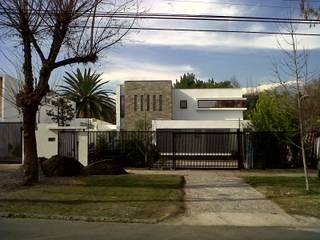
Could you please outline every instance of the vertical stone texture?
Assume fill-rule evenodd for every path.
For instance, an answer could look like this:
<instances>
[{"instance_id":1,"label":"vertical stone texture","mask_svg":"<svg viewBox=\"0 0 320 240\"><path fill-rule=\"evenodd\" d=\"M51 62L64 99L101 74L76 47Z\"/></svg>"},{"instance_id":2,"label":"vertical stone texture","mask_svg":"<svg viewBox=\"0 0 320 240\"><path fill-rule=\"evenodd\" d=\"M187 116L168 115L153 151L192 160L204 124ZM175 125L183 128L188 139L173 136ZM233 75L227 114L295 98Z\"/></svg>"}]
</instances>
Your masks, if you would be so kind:
<instances>
[{"instance_id":1,"label":"vertical stone texture","mask_svg":"<svg viewBox=\"0 0 320 240\"><path fill-rule=\"evenodd\" d=\"M125 100L125 113L123 130L138 130L137 128L138 122L142 123L146 122L146 126L151 126L151 120L168 120L172 119L172 88L171 81L126 81L124 89ZM159 111L159 95L162 95L162 111ZM156 95L156 111L153 110L153 95ZM137 95L137 111L134 110L134 96ZM150 104L149 111L147 111L147 95L151 96L150 97ZM140 98L141 95L143 95L143 111L141 111Z\"/></svg>"}]
</instances>

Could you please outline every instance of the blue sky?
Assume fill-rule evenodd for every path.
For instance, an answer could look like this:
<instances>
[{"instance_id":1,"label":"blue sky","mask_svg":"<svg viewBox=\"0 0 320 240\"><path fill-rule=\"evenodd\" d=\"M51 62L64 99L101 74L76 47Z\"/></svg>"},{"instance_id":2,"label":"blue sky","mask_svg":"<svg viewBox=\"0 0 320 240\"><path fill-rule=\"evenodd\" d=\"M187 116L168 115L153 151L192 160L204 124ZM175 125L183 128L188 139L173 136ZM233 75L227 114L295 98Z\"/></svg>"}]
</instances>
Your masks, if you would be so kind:
<instances>
[{"instance_id":1,"label":"blue sky","mask_svg":"<svg viewBox=\"0 0 320 240\"><path fill-rule=\"evenodd\" d=\"M275 81L272 69L271 59L281 59L281 53L277 45L277 40L282 41L281 37L270 35L257 35L218 33L202 33L194 32L190 33L172 32L140 32L131 32L122 44L108 50L98 64L93 67L98 71L104 71L103 80L110 81L112 89L117 84L125 80L146 80L150 79L167 80L174 80L184 73L193 72L201 79L213 78L219 81L236 77L243 87L254 86ZM299 17L299 1L273 0L263 1L253 0L143 0L141 7L152 13L164 13L205 14L244 16L282 17L288 17L290 14L295 17ZM149 20L138 21L139 26L149 27L177 27L186 28L190 27L234 30L279 31L283 26L272 24L251 23L203 22L191 21L193 22ZM315 72L319 68L320 58L320 37L304 37L299 39L300 48L307 48L310 54L309 68ZM297 27L299 32L320 32L320 26L311 29L306 25ZM0 52L0 59L3 63L0 70L7 70L10 74L13 70ZM64 72L60 71L53 76L53 78L60 78Z\"/></svg>"}]
</instances>

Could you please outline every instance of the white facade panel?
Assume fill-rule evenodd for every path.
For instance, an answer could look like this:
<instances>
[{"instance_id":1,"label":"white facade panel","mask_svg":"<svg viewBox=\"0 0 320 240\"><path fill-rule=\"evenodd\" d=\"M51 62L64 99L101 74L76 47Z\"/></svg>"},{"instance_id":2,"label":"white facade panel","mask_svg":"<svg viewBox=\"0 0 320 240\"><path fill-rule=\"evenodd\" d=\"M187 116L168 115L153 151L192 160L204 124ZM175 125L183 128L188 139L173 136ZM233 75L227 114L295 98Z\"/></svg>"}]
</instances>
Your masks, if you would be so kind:
<instances>
[{"instance_id":1,"label":"white facade panel","mask_svg":"<svg viewBox=\"0 0 320 240\"><path fill-rule=\"evenodd\" d=\"M173 120L214 120L218 121L227 120L243 120L243 109L232 108L228 109L198 109L198 105L197 100L201 99L214 100L242 100L242 93L241 89L173 89ZM181 109L180 107L180 100L187 100L187 109Z\"/></svg>"}]
</instances>

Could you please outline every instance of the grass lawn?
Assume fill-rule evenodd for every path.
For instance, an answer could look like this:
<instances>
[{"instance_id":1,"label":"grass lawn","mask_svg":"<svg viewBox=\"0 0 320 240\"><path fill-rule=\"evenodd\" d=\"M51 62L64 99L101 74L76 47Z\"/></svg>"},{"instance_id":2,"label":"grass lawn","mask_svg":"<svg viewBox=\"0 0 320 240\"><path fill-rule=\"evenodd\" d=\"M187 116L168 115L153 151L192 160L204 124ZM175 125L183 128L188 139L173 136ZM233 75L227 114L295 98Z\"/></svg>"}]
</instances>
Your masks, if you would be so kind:
<instances>
[{"instance_id":1,"label":"grass lawn","mask_svg":"<svg viewBox=\"0 0 320 240\"><path fill-rule=\"evenodd\" d=\"M286 211L291 214L295 214L307 216L312 216L320 218L320 179L312 176L309 180L311 190L309 192L305 191L305 183L303 177L295 177L273 176L268 177L262 176L248 176L250 177L245 177L246 181L267 197L271 199L281 206Z\"/></svg>"},{"instance_id":2,"label":"grass lawn","mask_svg":"<svg viewBox=\"0 0 320 240\"><path fill-rule=\"evenodd\" d=\"M184 194L183 190L184 180L182 176L154 175L140 175L128 174L130 175L112 176L95 176L72 178L54 178L48 179L38 185L30 187L22 187L12 191L8 191L0 194L0 212L2 216L47 218L51 218L94 221L142 222L156 222L178 214L184 211L184 205L183 200Z\"/></svg>"}]
</instances>

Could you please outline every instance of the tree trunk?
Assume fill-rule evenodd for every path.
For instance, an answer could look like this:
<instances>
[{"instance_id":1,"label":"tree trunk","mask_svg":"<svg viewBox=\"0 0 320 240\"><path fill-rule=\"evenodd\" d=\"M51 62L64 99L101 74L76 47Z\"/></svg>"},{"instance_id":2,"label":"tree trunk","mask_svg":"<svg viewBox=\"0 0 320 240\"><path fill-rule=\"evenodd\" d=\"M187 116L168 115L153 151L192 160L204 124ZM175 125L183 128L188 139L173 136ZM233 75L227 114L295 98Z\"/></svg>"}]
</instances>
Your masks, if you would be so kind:
<instances>
[{"instance_id":1,"label":"tree trunk","mask_svg":"<svg viewBox=\"0 0 320 240\"><path fill-rule=\"evenodd\" d=\"M24 140L24 164L23 164L25 176L24 183L26 185L31 185L37 182L38 182L39 178L38 169L37 150L35 130L36 118L37 107L35 107L31 105L32 106L25 106L23 110L23 115L24 123L23 121L24 132L23 136Z\"/></svg>"}]
</instances>

